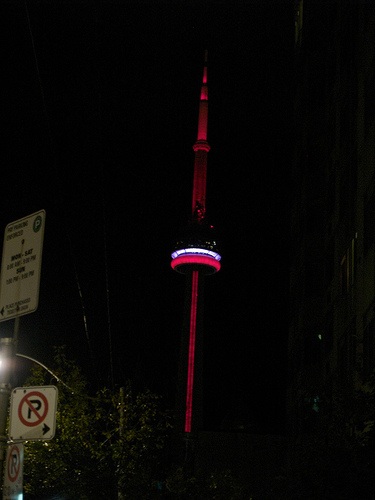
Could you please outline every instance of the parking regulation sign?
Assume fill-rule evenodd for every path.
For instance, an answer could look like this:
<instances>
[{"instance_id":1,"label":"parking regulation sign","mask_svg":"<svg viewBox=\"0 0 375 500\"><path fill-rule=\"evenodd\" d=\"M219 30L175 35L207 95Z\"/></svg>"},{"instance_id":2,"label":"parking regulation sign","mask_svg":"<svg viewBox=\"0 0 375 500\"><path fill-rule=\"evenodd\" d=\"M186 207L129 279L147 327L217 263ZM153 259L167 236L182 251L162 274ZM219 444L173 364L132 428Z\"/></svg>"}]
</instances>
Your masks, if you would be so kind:
<instances>
[{"instance_id":1,"label":"parking regulation sign","mask_svg":"<svg viewBox=\"0 0 375 500\"><path fill-rule=\"evenodd\" d=\"M19 316L34 312L38 308L40 278L45 221L45 211L41 210L24 218L8 224L5 230L3 248L0 283L0 322Z\"/></svg>"},{"instance_id":2,"label":"parking regulation sign","mask_svg":"<svg viewBox=\"0 0 375 500\"><path fill-rule=\"evenodd\" d=\"M14 441L39 440L48 440L53 438L55 433L56 420L57 392L56 386L44 386L40 387L17 388L12 391L11 400L9 435L10 439Z\"/></svg>"},{"instance_id":3,"label":"parking regulation sign","mask_svg":"<svg viewBox=\"0 0 375 500\"><path fill-rule=\"evenodd\" d=\"M6 464L4 472L3 500L17 500L21 498L23 485L23 463L24 447L23 443L14 443L9 445L7 451Z\"/></svg>"}]
</instances>

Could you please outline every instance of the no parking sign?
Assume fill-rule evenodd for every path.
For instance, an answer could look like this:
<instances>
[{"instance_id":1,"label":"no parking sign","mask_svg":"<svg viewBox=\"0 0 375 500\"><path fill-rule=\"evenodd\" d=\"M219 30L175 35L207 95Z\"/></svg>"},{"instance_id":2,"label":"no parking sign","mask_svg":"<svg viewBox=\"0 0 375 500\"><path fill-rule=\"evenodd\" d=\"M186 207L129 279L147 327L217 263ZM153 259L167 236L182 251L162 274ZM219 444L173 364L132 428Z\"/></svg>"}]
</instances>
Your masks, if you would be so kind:
<instances>
[{"instance_id":1,"label":"no parking sign","mask_svg":"<svg viewBox=\"0 0 375 500\"><path fill-rule=\"evenodd\" d=\"M56 420L57 392L56 386L43 386L37 387L17 388L12 391L11 400L9 436L11 440L16 441L39 440L48 440L53 438L55 433Z\"/></svg>"},{"instance_id":2,"label":"no parking sign","mask_svg":"<svg viewBox=\"0 0 375 500\"><path fill-rule=\"evenodd\" d=\"M7 452L6 465L4 473L3 500L18 500L22 494L23 480L23 460L24 448L23 443L15 443L8 446Z\"/></svg>"}]
</instances>

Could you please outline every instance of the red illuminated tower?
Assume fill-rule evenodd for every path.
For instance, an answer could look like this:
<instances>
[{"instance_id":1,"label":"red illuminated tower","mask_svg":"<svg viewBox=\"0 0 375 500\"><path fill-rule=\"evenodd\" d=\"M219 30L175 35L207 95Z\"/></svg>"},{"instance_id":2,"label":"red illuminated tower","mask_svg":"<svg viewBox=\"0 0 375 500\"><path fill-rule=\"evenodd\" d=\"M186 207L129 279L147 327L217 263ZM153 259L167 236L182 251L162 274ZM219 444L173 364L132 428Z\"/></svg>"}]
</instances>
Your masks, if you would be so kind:
<instances>
[{"instance_id":1,"label":"red illuminated tower","mask_svg":"<svg viewBox=\"0 0 375 500\"><path fill-rule=\"evenodd\" d=\"M207 140L208 97L207 76L207 51L206 51L199 107L198 132L196 141L193 147L195 154L191 219L181 231L173 253L171 265L174 270L186 276L186 295L185 318L183 324L179 380L178 408L182 422L181 429L187 437L199 430L202 424L203 416L203 390L202 369L203 347L203 291L204 277L220 270L220 261L221 257L218 252L216 238L213 227L208 223L206 215L206 192L207 158L210 147Z\"/></svg>"}]
</instances>

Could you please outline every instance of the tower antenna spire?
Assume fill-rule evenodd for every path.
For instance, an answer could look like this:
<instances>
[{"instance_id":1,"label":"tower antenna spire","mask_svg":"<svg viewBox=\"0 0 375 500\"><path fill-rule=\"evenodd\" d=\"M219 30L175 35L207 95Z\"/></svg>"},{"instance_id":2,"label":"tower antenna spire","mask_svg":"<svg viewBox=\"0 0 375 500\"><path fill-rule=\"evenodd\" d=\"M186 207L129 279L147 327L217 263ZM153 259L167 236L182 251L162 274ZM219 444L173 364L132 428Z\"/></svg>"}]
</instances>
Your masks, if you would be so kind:
<instances>
[{"instance_id":1,"label":"tower antenna spire","mask_svg":"<svg viewBox=\"0 0 375 500\"><path fill-rule=\"evenodd\" d=\"M197 139L193 146L195 153L194 175L192 205L192 215L193 219L200 223L204 221L206 208L206 190L207 168L207 155L210 149L207 139L208 109L208 84L207 69L208 51L205 50L204 58L203 79L201 89L199 107L198 126Z\"/></svg>"}]
</instances>

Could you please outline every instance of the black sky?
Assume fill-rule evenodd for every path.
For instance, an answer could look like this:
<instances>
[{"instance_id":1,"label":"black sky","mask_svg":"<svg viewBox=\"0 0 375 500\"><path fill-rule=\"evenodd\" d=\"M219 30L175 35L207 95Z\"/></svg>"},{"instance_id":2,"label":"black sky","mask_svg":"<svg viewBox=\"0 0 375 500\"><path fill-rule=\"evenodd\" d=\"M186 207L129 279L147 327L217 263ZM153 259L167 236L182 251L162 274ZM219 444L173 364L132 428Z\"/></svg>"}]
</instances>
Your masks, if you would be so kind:
<instances>
[{"instance_id":1,"label":"black sky","mask_svg":"<svg viewBox=\"0 0 375 500\"><path fill-rule=\"evenodd\" d=\"M199 97L204 49L209 49L209 139L207 211L221 234L223 245L222 271L207 281L205 298L207 413L213 429L237 414L263 431L279 431L286 371L287 271L287 230L288 177L290 161L290 79L293 27L293 13L290 1L207 2L39 1L12 1L2 2L3 44L2 120L3 124L1 226L42 209L47 210L39 311L21 318L19 351L49 363L53 345L67 344L71 356L83 364L93 384L110 382L109 317L115 382L121 385L129 376L135 383L170 395L174 389L185 280L170 269L170 251L179 226L189 218ZM81 289L96 370L92 370L75 270ZM0 323L1 335L12 334L13 321ZM106 276L109 284L109 312L107 307Z\"/></svg>"}]
</instances>

